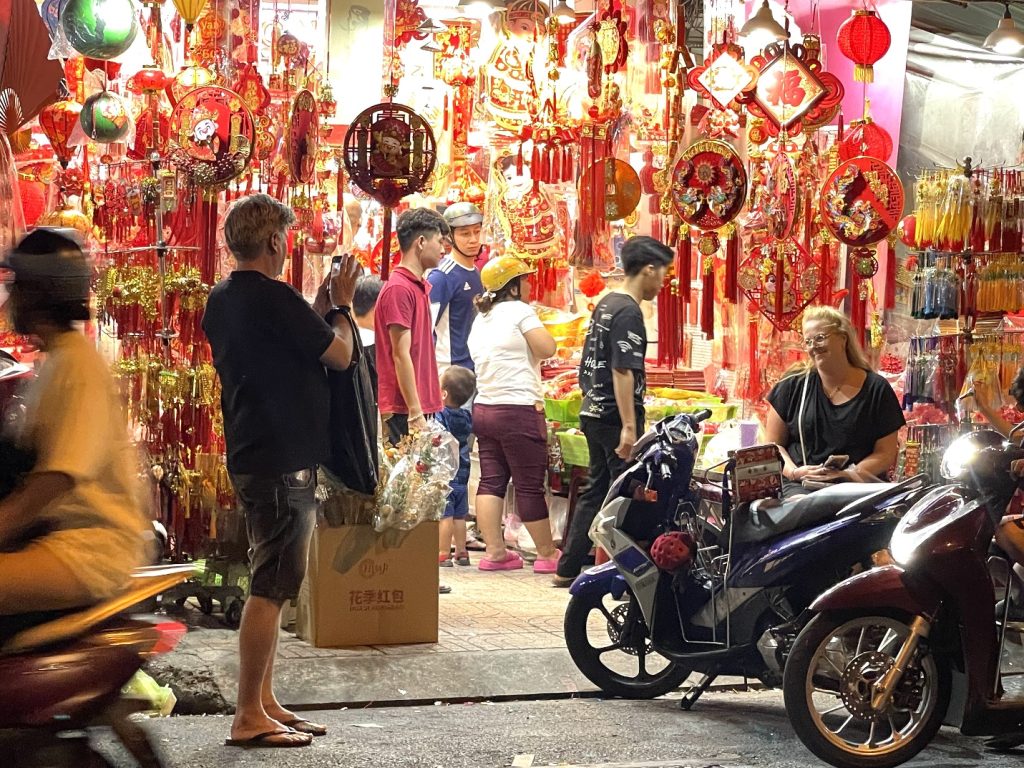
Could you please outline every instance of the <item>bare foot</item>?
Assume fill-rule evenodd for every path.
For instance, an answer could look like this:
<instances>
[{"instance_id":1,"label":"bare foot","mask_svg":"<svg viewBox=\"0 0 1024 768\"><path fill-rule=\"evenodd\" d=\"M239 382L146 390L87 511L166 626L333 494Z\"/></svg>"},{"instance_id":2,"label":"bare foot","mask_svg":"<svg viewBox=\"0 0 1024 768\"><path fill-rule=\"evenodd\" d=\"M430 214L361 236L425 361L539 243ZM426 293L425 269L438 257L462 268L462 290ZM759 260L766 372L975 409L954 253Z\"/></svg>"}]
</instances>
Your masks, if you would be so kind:
<instances>
[{"instance_id":1,"label":"bare foot","mask_svg":"<svg viewBox=\"0 0 1024 768\"><path fill-rule=\"evenodd\" d=\"M297 719L297 715L281 706L277 701L265 702L263 705L265 711L270 718L280 723L285 723Z\"/></svg>"},{"instance_id":2,"label":"bare foot","mask_svg":"<svg viewBox=\"0 0 1024 768\"><path fill-rule=\"evenodd\" d=\"M241 741L263 734L281 732L281 736L275 736L275 741L282 742L290 742L300 745L308 743L310 739L308 734L293 732L278 721L265 715L261 716L245 717L241 718L237 716L232 724L230 735L232 740Z\"/></svg>"}]
</instances>

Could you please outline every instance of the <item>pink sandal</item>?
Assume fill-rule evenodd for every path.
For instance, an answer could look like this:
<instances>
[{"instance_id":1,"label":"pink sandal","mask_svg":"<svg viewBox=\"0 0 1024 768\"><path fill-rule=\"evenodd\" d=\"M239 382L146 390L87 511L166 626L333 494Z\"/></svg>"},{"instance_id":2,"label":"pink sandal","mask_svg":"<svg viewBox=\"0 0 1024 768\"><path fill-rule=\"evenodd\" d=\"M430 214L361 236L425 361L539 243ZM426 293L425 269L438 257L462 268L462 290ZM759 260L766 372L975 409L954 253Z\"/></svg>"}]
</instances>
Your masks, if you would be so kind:
<instances>
[{"instance_id":1,"label":"pink sandal","mask_svg":"<svg viewBox=\"0 0 1024 768\"><path fill-rule=\"evenodd\" d=\"M559 560L561 556L561 551L556 549L555 554L552 558L538 558L534 561L533 566L534 573L539 574L552 574L556 573Z\"/></svg>"},{"instance_id":2,"label":"pink sandal","mask_svg":"<svg viewBox=\"0 0 1024 768\"><path fill-rule=\"evenodd\" d=\"M485 571L491 571L514 570L523 568L523 560L517 553L507 550L504 560L498 561L492 560L486 557L481 558L478 562L478 569Z\"/></svg>"}]
</instances>

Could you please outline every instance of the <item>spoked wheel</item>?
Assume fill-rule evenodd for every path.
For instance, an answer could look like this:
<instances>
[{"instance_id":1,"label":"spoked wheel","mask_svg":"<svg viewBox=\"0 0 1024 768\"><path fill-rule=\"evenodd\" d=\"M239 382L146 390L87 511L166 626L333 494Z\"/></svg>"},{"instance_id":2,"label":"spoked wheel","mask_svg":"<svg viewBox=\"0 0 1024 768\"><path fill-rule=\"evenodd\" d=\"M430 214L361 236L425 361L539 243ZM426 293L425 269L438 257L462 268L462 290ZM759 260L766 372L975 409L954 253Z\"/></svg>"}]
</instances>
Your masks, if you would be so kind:
<instances>
[{"instance_id":1,"label":"spoked wheel","mask_svg":"<svg viewBox=\"0 0 1024 768\"><path fill-rule=\"evenodd\" d=\"M934 657L925 643L920 645L889 701L879 708L872 701L875 685L892 666L901 647L910 634L910 626L902 620L886 616L838 617L821 613L803 630L793 647L785 669L784 693L787 713L799 738L817 757L839 768L889 768L909 760L929 743L938 730L948 706L952 679L947 659Z\"/></svg>"},{"instance_id":2,"label":"spoked wheel","mask_svg":"<svg viewBox=\"0 0 1024 768\"><path fill-rule=\"evenodd\" d=\"M588 679L606 693L623 698L646 699L658 697L678 688L691 672L655 652L650 642L648 630L636 600L631 594L627 603L618 602L609 594L575 594L569 602L564 619L564 632L569 653L578 668Z\"/></svg>"}]
</instances>

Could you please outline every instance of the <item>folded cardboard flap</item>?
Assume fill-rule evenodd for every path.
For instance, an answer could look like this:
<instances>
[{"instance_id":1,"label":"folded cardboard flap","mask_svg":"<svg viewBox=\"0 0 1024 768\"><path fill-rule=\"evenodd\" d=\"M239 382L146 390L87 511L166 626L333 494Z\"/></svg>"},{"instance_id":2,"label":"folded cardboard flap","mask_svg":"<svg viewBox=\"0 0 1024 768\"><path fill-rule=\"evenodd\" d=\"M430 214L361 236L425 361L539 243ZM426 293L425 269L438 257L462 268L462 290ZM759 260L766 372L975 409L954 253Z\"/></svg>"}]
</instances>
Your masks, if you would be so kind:
<instances>
[{"instance_id":1,"label":"folded cardboard flap","mask_svg":"<svg viewBox=\"0 0 1024 768\"><path fill-rule=\"evenodd\" d=\"M438 523L426 521L410 531L389 530L378 535L370 525L331 527L317 525L311 545L307 580L300 595L296 628L300 637L319 647L333 647L438 642L438 570L437 565Z\"/></svg>"}]
</instances>

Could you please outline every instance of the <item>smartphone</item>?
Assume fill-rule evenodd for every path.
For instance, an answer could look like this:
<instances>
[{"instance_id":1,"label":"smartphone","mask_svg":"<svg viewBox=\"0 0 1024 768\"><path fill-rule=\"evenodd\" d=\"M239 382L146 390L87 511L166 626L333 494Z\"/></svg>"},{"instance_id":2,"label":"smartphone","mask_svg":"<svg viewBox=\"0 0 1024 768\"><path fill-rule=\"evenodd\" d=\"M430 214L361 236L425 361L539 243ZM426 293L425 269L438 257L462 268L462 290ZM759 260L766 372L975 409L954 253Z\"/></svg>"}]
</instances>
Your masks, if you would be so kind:
<instances>
[{"instance_id":1,"label":"smartphone","mask_svg":"<svg viewBox=\"0 0 1024 768\"><path fill-rule=\"evenodd\" d=\"M844 468L849 461L849 455L830 455L823 465L826 468L840 470Z\"/></svg>"},{"instance_id":2,"label":"smartphone","mask_svg":"<svg viewBox=\"0 0 1024 768\"><path fill-rule=\"evenodd\" d=\"M340 255L332 257L331 276L333 277L337 276L340 272L343 257Z\"/></svg>"}]
</instances>

